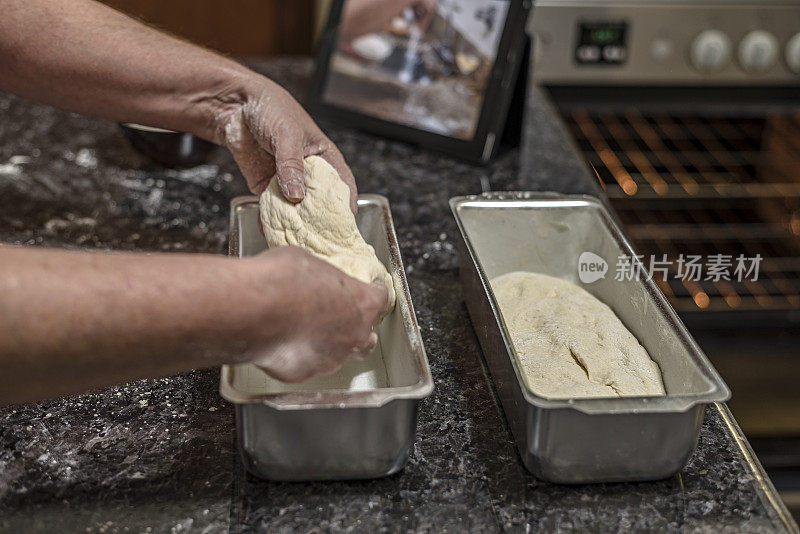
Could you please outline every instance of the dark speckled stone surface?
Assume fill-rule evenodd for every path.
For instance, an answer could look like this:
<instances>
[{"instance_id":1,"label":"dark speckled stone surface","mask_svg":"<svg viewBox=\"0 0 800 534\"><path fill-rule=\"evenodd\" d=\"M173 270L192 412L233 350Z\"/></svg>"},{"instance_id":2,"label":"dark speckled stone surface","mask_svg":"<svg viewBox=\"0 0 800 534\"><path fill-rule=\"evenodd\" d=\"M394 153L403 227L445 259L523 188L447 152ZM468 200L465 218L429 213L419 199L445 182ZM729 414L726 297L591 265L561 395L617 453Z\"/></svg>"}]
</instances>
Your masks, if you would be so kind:
<instances>
[{"instance_id":1,"label":"dark speckled stone surface","mask_svg":"<svg viewBox=\"0 0 800 534\"><path fill-rule=\"evenodd\" d=\"M528 105L527 151L509 151L488 167L477 167L400 143L323 124L351 164L361 191L385 194L391 202L411 290L436 385L433 395L421 404L417 439L408 466L395 476L373 481L325 483L269 483L245 474L235 452L233 411L218 395L218 370L202 370L164 379L143 381L81 396L0 410L0 530L11 532L183 532L316 531L351 532L571 531L772 532L796 527L783 523L770 485L763 485L725 421L726 407L708 407L697 452L679 476L655 483L576 486L542 484L523 469L491 385L461 296L453 241L455 226L446 204L449 197L492 189L532 189L598 193L592 181L573 152L546 101L535 92ZM226 246L228 201L246 190L233 164L224 152L215 153L208 165L176 173L150 166L129 148L116 125L55 110L0 94L0 241L37 245L126 250L223 253ZM295 91L304 84L310 62L289 60L260 63L258 67Z\"/></svg>"}]
</instances>

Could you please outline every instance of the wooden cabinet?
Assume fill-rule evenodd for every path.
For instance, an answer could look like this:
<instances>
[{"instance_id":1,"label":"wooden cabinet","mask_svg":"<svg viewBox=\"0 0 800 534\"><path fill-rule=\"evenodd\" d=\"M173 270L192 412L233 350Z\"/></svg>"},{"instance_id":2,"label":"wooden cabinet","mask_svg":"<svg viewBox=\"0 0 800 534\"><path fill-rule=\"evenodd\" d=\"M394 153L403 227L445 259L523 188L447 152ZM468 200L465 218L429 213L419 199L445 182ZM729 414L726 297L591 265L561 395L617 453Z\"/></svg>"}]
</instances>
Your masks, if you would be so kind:
<instances>
[{"instance_id":1,"label":"wooden cabinet","mask_svg":"<svg viewBox=\"0 0 800 534\"><path fill-rule=\"evenodd\" d=\"M312 47L315 15L314 0L102 0L107 4L168 32L205 46L233 56L266 56L282 54L310 54Z\"/></svg>"}]
</instances>

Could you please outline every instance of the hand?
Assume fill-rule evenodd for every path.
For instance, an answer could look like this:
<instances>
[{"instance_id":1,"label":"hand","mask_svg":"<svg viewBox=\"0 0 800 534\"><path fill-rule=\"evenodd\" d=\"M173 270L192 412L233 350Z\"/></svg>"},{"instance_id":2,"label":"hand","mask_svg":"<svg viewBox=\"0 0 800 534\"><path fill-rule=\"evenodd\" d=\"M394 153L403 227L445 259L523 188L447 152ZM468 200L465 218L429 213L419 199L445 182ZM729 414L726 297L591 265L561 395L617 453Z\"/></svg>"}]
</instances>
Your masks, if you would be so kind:
<instances>
[{"instance_id":1,"label":"hand","mask_svg":"<svg viewBox=\"0 0 800 534\"><path fill-rule=\"evenodd\" d=\"M340 270L296 247L281 247L242 262L251 262L250 267L261 268L266 258L273 264L269 270L270 283L267 287L288 288L276 314L274 309L266 310L265 316L277 317L278 323L264 329L263 319L257 316L253 325L255 338L269 331L274 333L252 347L256 350L248 351L247 360L261 368L270 375L285 382L300 382L318 374L334 372L349 357L363 358L368 356L377 343L377 336L372 330L373 324L386 308L389 294L381 283L365 284L347 275Z\"/></svg>"},{"instance_id":2,"label":"hand","mask_svg":"<svg viewBox=\"0 0 800 534\"><path fill-rule=\"evenodd\" d=\"M424 32L429 26L435 12L437 0L418 0L412 5L416 22L419 28Z\"/></svg>"},{"instance_id":3,"label":"hand","mask_svg":"<svg viewBox=\"0 0 800 534\"><path fill-rule=\"evenodd\" d=\"M283 195L292 202L299 202L305 197L305 175L303 158L318 154L330 163L350 189L350 206L354 214L357 210L357 191L354 178L342 155L333 143L329 140L295 99L285 90L267 78L257 76L244 84L235 98L243 100L241 105L228 108L217 117L217 128L221 142L230 149L252 192L258 196L265 190L271 178L276 175Z\"/></svg>"}]
</instances>

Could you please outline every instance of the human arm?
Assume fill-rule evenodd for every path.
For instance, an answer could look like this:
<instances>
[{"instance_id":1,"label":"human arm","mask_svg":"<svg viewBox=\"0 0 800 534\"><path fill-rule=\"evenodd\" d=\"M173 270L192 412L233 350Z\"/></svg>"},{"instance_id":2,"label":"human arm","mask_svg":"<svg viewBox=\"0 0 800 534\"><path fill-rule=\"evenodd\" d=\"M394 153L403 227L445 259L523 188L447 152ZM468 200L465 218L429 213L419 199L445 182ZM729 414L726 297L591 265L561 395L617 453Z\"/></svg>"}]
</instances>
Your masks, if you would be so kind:
<instances>
[{"instance_id":1,"label":"human arm","mask_svg":"<svg viewBox=\"0 0 800 534\"><path fill-rule=\"evenodd\" d=\"M295 247L283 247L241 261L212 255L166 254L94 253L0 245L0 405L44 399L147 377L162 376L194 368L239 362L253 362L278 379L297 382L319 373L334 371L348 356L366 356L377 341L370 328L386 305L387 295L384 286L364 284Z\"/></svg>"},{"instance_id":2,"label":"human arm","mask_svg":"<svg viewBox=\"0 0 800 534\"><path fill-rule=\"evenodd\" d=\"M341 154L290 94L270 80L229 59L151 28L93 0L4 0L0 26L0 88L40 102L75 111L124 122L135 122L190 133L230 148L252 191L258 195L264 190L270 178L277 173L284 196L297 202L304 197L304 175L302 157L318 154L330 162L351 189L351 207L355 212L357 197L354 179Z\"/></svg>"}]
</instances>

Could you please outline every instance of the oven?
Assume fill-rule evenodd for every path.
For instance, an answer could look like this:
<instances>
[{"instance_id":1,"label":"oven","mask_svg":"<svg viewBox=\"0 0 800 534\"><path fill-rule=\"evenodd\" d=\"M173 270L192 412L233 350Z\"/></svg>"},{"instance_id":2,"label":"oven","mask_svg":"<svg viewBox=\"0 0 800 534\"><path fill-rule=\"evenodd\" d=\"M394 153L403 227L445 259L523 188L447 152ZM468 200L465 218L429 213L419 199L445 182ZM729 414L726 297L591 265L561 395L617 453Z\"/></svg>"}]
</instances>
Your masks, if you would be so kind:
<instances>
[{"instance_id":1,"label":"oven","mask_svg":"<svg viewBox=\"0 0 800 534\"><path fill-rule=\"evenodd\" d=\"M589 169L598 180L649 272L730 386L734 395L729 404L789 507L800 510L800 2L666 1L543 0L537 4L527 27L532 39L531 76L552 98ZM701 267L698 277L686 267L691 258Z\"/></svg>"}]
</instances>

